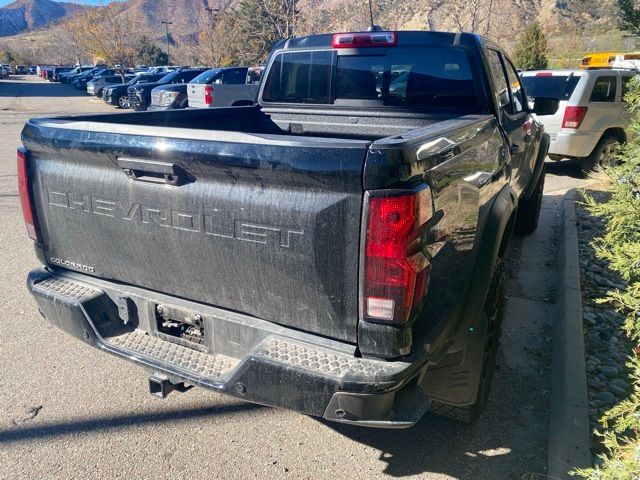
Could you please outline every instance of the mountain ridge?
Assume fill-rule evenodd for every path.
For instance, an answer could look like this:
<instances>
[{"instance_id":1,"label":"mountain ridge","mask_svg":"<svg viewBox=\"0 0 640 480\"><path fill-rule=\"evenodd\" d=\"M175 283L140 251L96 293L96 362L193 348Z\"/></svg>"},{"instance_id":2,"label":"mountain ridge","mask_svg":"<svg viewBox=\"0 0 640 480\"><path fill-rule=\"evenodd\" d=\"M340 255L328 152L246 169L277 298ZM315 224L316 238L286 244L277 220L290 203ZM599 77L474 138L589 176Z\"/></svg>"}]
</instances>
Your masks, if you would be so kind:
<instances>
[{"instance_id":1,"label":"mountain ridge","mask_svg":"<svg viewBox=\"0 0 640 480\"><path fill-rule=\"evenodd\" d=\"M72 16L80 10L81 6L70 2L57 2L50 0L17 0L0 9L0 37L10 36L44 27L60 19Z\"/></svg>"}]
</instances>

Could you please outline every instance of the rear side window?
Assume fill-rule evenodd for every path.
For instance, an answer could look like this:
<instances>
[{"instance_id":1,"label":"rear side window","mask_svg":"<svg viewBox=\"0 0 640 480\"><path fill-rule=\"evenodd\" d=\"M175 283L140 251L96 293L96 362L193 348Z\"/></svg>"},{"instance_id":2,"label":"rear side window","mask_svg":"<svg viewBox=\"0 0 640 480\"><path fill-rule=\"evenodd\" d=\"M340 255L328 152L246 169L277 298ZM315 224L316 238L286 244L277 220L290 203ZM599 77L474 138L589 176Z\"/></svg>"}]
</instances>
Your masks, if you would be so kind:
<instances>
[{"instance_id":1,"label":"rear side window","mask_svg":"<svg viewBox=\"0 0 640 480\"><path fill-rule=\"evenodd\" d=\"M570 75L554 75L552 76L523 76L522 81L527 97L531 100L538 97L547 98L551 98L561 100L569 100L581 78L580 76Z\"/></svg>"},{"instance_id":2,"label":"rear side window","mask_svg":"<svg viewBox=\"0 0 640 480\"><path fill-rule=\"evenodd\" d=\"M165 76L161 74L160 75L156 74L157 75L151 75L141 76L138 81L137 83L151 83L156 82L163 78Z\"/></svg>"},{"instance_id":3,"label":"rear side window","mask_svg":"<svg viewBox=\"0 0 640 480\"><path fill-rule=\"evenodd\" d=\"M230 69L223 71L221 81L222 84L245 84L247 77L247 69Z\"/></svg>"},{"instance_id":4,"label":"rear side window","mask_svg":"<svg viewBox=\"0 0 640 480\"><path fill-rule=\"evenodd\" d=\"M507 83L499 53L493 50L488 50L488 59L490 64L490 68L494 81L496 90L495 94L498 101L499 108L504 109L509 108L510 103L508 82Z\"/></svg>"},{"instance_id":5,"label":"rear side window","mask_svg":"<svg viewBox=\"0 0 640 480\"><path fill-rule=\"evenodd\" d=\"M590 99L591 102L615 102L616 96L617 78L614 76L603 76L596 79Z\"/></svg>"},{"instance_id":6,"label":"rear side window","mask_svg":"<svg viewBox=\"0 0 640 480\"><path fill-rule=\"evenodd\" d=\"M480 107L472 71L466 52L460 49L449 47L427 47L416 50L408 48L389 48L383 53L379 50L370 55L339 55L333 50L310 52L284 52L275 58L265 83L262 100L266 102L325 104L347 105L365 101L372 107L391 106L409 108L479 111Z\"/></svg>"},{"instance_id":7,"label":"rear side window","mask_svg":"<svg viewBox=\"0 0 640 480\"><path fill-rule=\"evenodd\" d=\"M190 83L201 84L207 84L212 83L213 79L221 72L221 69L212 69L204 72L192 79Z\"/></svg>"}]
</instances>

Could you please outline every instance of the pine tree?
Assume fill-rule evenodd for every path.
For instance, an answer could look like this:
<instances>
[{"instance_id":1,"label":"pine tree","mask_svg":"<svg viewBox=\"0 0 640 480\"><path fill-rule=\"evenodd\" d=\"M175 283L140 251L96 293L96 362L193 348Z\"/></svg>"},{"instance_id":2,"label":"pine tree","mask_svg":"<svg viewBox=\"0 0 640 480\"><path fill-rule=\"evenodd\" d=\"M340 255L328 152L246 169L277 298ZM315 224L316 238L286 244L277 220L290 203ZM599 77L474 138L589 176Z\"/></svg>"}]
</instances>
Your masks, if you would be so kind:
<instances>
[{"instance_id":1,"label":"pine tree","mask_svg":"<svg viewBox=\"0 0 640 480\"><path fill-rule=\"evenodd\" d=\"M516 47L516 52L514 58L517 66L523 70L528 70L545 69L548 65L548 60L546 55L547 49L547 40L546 36L538 22L534 22L527 27Z\"/></svg>"},{"instance_id":2,"label":"pine tree","mask_svg":"<svg viewBox=\"0 0 640 480\"><path fill-rule=\"evenodd\" d=\"M640 35L640 6L637 7L637 2L634 0L618 0L618 5L622 14L620 21L620 28L629 32L635 35Z\"/></svg>"},{"instance_id":3,"label":"pine tree","mask_svg":"<svg viewBox=\"0 0 640 480\"><path fill-rule=\"evenodd\" d=\"M279 40L292 37L295 32L296 17L300 13L297 9L297 0L241 0L235 12L235 21L239 26L239 34L238 39L242 44L242 48L237 49L247 57L239 59L244 63L251 63L264 61L270 50Z\"/></svg>"},{"instance_id":4,"label":"pine tree","mask_svg":"<svg viewBox=\"0 0 640 480\"><path fill-rule=\"evenodd\" d=\"M136 63L148 66L166 65L170 62L166 53L158 47L147 36L143 36L138 43L135 56Z\"/></svg>"}]
</instances>

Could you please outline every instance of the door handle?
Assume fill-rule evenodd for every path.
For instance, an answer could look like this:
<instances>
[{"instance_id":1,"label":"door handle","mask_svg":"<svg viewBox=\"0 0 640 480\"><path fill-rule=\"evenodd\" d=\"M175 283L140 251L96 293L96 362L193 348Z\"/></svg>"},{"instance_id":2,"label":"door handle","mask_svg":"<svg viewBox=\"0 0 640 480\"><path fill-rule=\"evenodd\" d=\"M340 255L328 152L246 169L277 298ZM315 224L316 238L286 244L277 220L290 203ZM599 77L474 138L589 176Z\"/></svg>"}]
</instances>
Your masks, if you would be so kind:
<instances>
[{"instance_id":1,"label":"door handle","mask_svg":"<svg viewBox=\"0 0 640 480\"><path fill-rule=\"evenodd\" d=\"M515 144L512 144L510 147L510 152L511 156L517 155L519 153L520 149L519 145Z\"/></svg>"},{"instance_id":2,"label":"door handle","mask_svg":"<svg viewBox=\"0 0 640 480\"><path fill-rule=\"evenodd\" d=\"M121 157L117 159L118 165L131 180L151 183L171 185L177 186L183 184L186 179L185 173L176 163Z\"/></svg>"}]
</instances>

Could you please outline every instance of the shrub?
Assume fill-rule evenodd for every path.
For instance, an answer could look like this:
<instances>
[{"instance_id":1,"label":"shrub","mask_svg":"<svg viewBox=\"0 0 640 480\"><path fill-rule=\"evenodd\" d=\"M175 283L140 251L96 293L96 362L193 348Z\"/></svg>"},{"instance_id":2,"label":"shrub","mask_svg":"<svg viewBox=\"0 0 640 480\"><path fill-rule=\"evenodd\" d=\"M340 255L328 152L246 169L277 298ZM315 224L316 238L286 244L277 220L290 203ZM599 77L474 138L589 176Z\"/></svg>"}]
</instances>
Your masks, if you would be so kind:
<instances>
[{"instance_id":1,"label":"shrub","mask_svg":"<svg viewBox=\"0 0 640 480\"><path fill-rule=\"evenodd\" d=\"M606 303L626 315L625 331L637 346L640 342L640 80L637 76L629 85L630 89L626 98L633 118L629 128L632 138L622 150L620 156L621 164L607 170L611 183L612 196L609 202L601 204L589 197L585 200L591 213L604 219L606 226L605 236L595 239L596 254L610 263L610 268L620 274L628 285L626 290L613 290L599 302ZM592 480L640 480L640 352L637 347L627 364L631 371L632 391L628 397L606 412L601 421L604 430L600 433L607 453L600 457L601 464L592 469L578 470L573 474Z\"/></svg>"}]
</instances>

